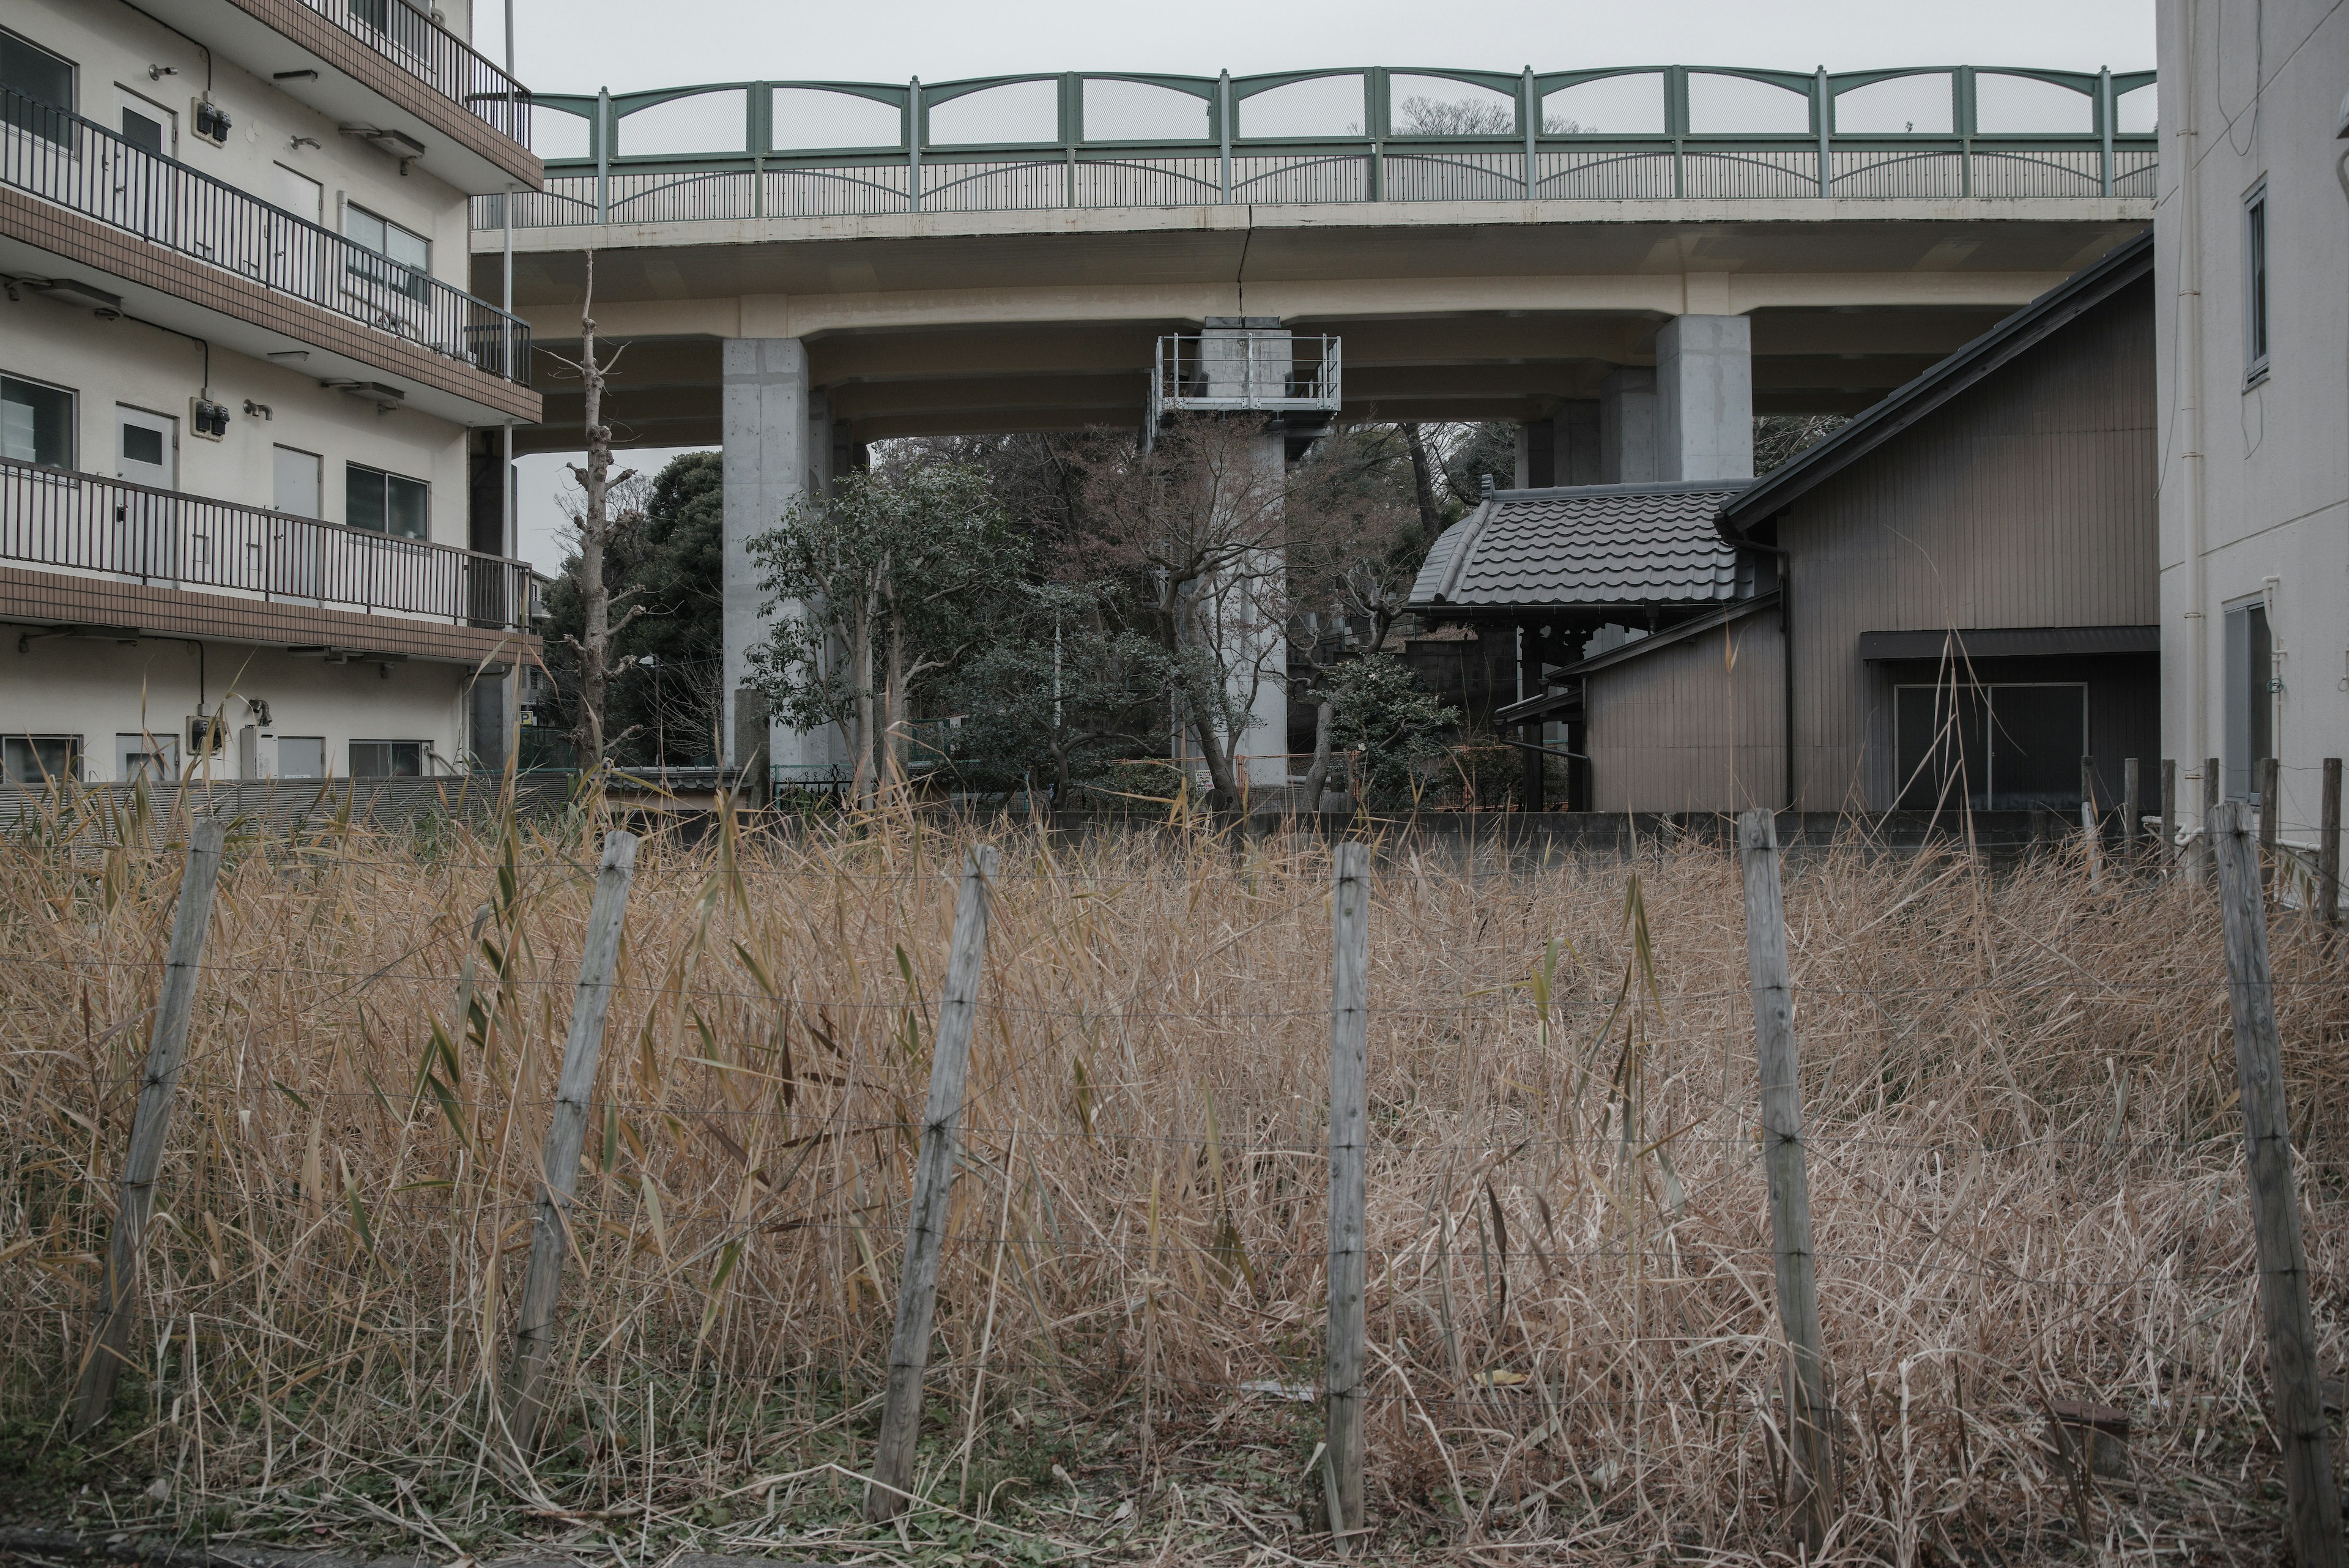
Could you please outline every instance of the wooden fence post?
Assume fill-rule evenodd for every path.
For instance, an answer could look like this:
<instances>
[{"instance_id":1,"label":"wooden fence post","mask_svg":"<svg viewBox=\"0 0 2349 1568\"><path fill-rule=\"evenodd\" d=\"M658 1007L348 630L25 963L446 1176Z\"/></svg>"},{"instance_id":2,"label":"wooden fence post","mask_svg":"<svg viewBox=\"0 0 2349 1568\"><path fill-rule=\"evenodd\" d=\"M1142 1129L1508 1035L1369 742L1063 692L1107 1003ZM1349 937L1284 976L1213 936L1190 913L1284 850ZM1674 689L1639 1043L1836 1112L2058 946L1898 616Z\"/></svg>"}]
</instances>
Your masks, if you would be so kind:
<instances>
[{"instance_id":1,"label":"wooden fence post","mask_svg":"<svg viewBox=\"0 0 2349 1568\"><path fill-rule=\"evenodd\" d=\"M123 1168L94 1335L80 1370L75 1400L74 1430L78 1437L98 1426L109 1413L118 1374L127 1354L143 1257L143 1236L153 1204L153 1190L171 1123L174 1096L186 1053L192 1007L224 843L223 824L206 816L193 825L145 1064Z\"/></svg>"},{"instance_id":2,"label":"wooden fence post","mask_svg":"<svg viewBox=\"0 0 2349 1568\"><path fill-rule=\"evenodd\" d=\"M1333 1540L1343 1555L1354 1532L1363 1528L1363 1416L1361 1396L1365 1323L1366 1220L1368 849L1356 841L1338 845L1335 858L1330 1066L1329 1299L1326 1352L1325 1422Z\"/></svg>"},{"instance_id":3,"label":"wooden fence post","mask_svg":"<svg viewBox=\"0 0 2349 1568\"><path fill-rule=\"evenodd\" d=\"M2091 889L2101 888L2102 851L2102 832L2096 808L2095 765L2094 756L2085 755L2080 759L2080 785L2081 800L2079 812Z\"/></svg>"},{"instance_id":4,"label":"wooden fence post","mask_svg":"<svg viewBox=\"0 0 2349 1568\"><path fill-rule=\"evenodd\" d=\"M2202 803L2199 835L2197 847L2195 875L2198 880L2208 881L2215 875L2215 856L2210 836L2210 826L2224 794L2220 758L2205 759L2202 778Z\"/></svg>"},{"instance_id":5,"label":"wooden fence post","mask_svg":"<svg viewBox=\"0 0 2349 1568\"><path fill-rule=\"evenodd\" d=\"M2261 885L2264 888L2271 883L2278 870L2278 856L2282 811L2280 759L2271 756L2258 760L2256 782L2260 805L2259 841L2261 851L2260 869Z\"/></svg>"},{"instance_id":6,"label":"wooden fence post","mask_svg":"<svg viewBox=\"0 0 2349 1568\"><path fill-rule=\"evenodd\" d=\"M1830 1455L1815 1263L1812 1247L1797 1049L1791 1023L1791 993L1774 813L1754 807L1740 818L1740 839L1751 984L1754 1012L1764 1153L1778 1302L1790 1356L1785 1382L1798 1532L1811 1552L1819 1551L1830 1523Z\"/></svg>"},{"instance_id":7,"label":"wooden fence post","mask_svg":"<svg viewBox=\"0 0 2349 1568\"><path fill-rule=\"evenodd\" d=\"M994 846L975 847L967 857L936 1032L931 1080L916 1163L878 1448L864 1507L867 1519L878 1521L895 1518L912 1501L916 1443L942 1248L955 1168L957 1132L988 933L989 888L999 863Z\"/></svg>"},{"instance_id":8,"label":"wooden fence post","mask_svg":"<svg viewBox=\"0 0 2349 1568\"><path fill-rule=\"evenodd\" d=\"M2341 857L2343 759L2334 757L2323 759L2317 888L2319 920L2328 928L2340 924L2340 865Z\"/></svg>"},{"instance_id":9,"label":"wooden fence post","mask_svg":"<svg viewBox=\"0 0 2349 1568\"><path fill-rule=\"evenodd\" d=\"M2271 1418L2282 1457L2291 1535L2300 1568L2344 1568L2343 1524L2330 1459L2330 1434L2319 1388L2314 1337L2270 968L2267 929L2257 862L2239 803L2220 806L2215 840L2242 1115L2269 1360Z\"/></svg>"},{"instance_id":10,"label":"wooden fence post","mask_svg":"<svg viewBox=\"0 0 2349 1568\"><path fill-rule=\"evenodd\" d=\"M524 1450L532 1447L543 1409L546 1368L552 1349L564 1256L571 1247L570 1222L573 1197L595 1083L637 843L634 835L616 831L608 835L590 909L564 1060L543 1153L543 1177L514 1334L513 1355L506 1383L504 1413L510 1436Z\"/></svg>"},{"instance_id":11,"label":"wooden fence post","mask_svg":"<svg viewBox=\"0 0 2349 1568\"><path fill-rule=\"evenodd\" d=\"M2141 759L2131 757L2124 761L2123 808L2120 838L2122 855L2133 867L2143 834L2141 820L2144 809L2142 767Z\"/></svg>"},{"instance_id":12,"label":"wooden fence post","mask_svg":"<svg viewBox=\"0 0 2349 1568\"><path fill-rule=\"evenodd\" d=\"M2166 875L2170 869L2176 853L2175 838L2178 824L2178 767L2174 759L2163 759L2160 765L2160 844L2156 866Z\"/></svg>"}]
</instances>

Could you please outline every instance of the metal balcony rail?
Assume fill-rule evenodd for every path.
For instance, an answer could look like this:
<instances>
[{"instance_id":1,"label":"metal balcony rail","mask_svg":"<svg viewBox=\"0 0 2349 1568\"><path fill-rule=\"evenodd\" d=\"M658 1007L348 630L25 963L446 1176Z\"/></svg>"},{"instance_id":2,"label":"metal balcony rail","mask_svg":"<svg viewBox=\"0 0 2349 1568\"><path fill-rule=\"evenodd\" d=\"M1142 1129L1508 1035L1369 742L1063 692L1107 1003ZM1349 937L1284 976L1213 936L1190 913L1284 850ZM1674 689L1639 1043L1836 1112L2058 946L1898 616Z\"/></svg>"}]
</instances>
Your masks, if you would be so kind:
<instances>
[{"instance_id":1,"label":"metal balcony rail","mask_svg":"<svg viewBox=\"0 0 2349 1568\"><path fill-rule=\"evenodd\" d=\"M1298 336L1274 331L1243 329L1158 337L1147 415L1153 429L1168 412L1306 411L1336 413L1341 405L1341 367L1339 337Z\"/></svg>"},{"instance_id":2,"label":"metal balcony rail","mask_svg":"<svg viewBox=\"0 0 2349 1568\"><path fill-rule=\"evenodd\" d=\"M147 151L98 124L10 88L0 88L0 182L523 386L530 381L529 328L524 322L416 268L405 265L174 160Z\"/></svg>"},{"instance_id":3,"label":"metal balcony rail","mask_svg":"<svg viewBox=\"0 0 2349 1568\"><path fill-rule=\"evenodd\" d=\"M495 65L405 0L300 0L306 8L330 21L506 137L526 148L531 144L531 93Z\"/></svg>"},{"instance_id":4,"label":"metal balcony rail","mask_svg":"<svg viewBox=\"0 0 2349 1568\"><path fill-rule=\"evenodd\" d=\"M472 627L525 631L532 571L525 562L87 474L0 459L0 559L160 587L212 590L326 608L414 617Z\"/></svg>"},{"instance_id":5,"label":"metal balcony rail","mask_svg":"<svg viewBox=\"0 0 2349 1568\"><path fill-rule=\"evenodd\" d=\"M995 77L944 83L734 82L595 96L539 95L535 105L584 133L584 154L549 160L545 189L513 198L516 227L1004 210L1263 203L1456 201L2153 196L2157 136L2118 129L2124 117L2149 125L2154 74L1949 66L1829 74L1675 66L1538 73L1368 67L1216 78L1105 73ZM789 126L838 126L867 145L793 146ZM1335 109L1303 134L1295 92L1318 91ZM2005 130L2019 115L1996 106L2032 98L2047 130ZM477 227L502 225L504 196L476 197ZM1889 91L1915 112L1903 119L1887 113ZM1009 128L1017 133L975 140L972 130ZM1138 136L1181 119L1192 130ZM1089 109L1096 90L1124 95Z\"/></svg>"}]
</instances>

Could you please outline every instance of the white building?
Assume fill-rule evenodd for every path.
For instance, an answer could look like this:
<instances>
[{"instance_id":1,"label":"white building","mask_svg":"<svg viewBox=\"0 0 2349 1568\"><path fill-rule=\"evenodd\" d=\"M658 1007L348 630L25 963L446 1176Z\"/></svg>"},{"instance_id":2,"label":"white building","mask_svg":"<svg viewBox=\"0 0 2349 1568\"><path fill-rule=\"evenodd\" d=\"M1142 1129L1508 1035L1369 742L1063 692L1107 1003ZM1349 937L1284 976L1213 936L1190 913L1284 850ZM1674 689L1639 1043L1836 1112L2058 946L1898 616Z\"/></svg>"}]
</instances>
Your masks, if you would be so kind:
<instances>
[{"instance_id":1,"label":"white building","mask_svg":"<svg viewBox=\"0 0 2349 1568\"><path fill-rule=\"evenodd\" d=\"M212 776L432 774L502 759L509 727L506 674L529 649L529 572L514 556L498 427L539 420L525 328L466 292L469 195L538 186L525 93L466 42L468 0L429 13L388 0L0 0L0 740L10 781L67 774L96 782L188 768Z\"/></svg>"},{"instance_id":2,"label":"white building","mask_svg":"<svg viewBox=\"0 0 2349 1568\"><path fill-rule=\"evenodd\" d=\"M2254 795L2259 758L2281 760L2282 840L2313 846L2323 758L2349 755L2349 171L2344 117L2349 104L2349 15L2325 0L2159 0L2160 151L2158 219L2163 748L2181 767L2181 815L2195 820L2207 786L2203 759L2220 758L2218 786L2230 798Z\"/></svg>"}]
</instances>

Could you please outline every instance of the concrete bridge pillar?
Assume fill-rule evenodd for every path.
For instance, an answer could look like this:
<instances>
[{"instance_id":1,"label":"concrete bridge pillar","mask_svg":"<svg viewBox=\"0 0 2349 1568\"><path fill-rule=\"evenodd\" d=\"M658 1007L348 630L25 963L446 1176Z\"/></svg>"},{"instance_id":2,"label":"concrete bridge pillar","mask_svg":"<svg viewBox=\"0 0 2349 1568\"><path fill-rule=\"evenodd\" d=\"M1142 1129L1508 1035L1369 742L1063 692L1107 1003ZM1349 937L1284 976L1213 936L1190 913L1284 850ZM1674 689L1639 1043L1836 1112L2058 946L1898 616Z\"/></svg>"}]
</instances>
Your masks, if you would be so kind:
<instances>
[{"instance_id":1,"label":"concrete bridge pillar","mask_svg":"<svg viewBox=\"0 0 2349 1568\"><path fill-rule=\"evenodd\" d=\"M797 338L727 339L721 347L721 405L723 552L722 677L726 711L724 763L730 767L753 763L762 749L774 763L802 763L809 737L774 728L763 699L747 686L750 650L766 639L771 619L763 611L758 568L750 553L750 540L774 528L790 504L821 479L812 463L813 422L805 346Z\"/></svg>"},{"instance_id":2,"label":"concrete bridge pillar","mask_svg":"<svg viewBox=\"0 0 2349 1568\"><path fill-rule=\"evenodd\" d=\"M1599 483L1610 484L1652 483L1662 477L1659 449L1657 371L1642 367L1625 367L1613 371L1602 384L1599 408Z\"/></svg>"},{"instance_id":3,"label":"concrete bridge pillar","mask_svg":"<svg viewBox=\"0 0 2349 1568\"><path fill-rule=\"evenodd\" d=\"M1655 381L1659 466L1655 478L1666 481L1747 480L1754 476L1752 431L1753 397L1751 320L1744 316L1682 315L1667 323L1658 335Z\"/></svg>"},{"instance_id":4,"label":"concrete bridge pillar","mask_svg":"<svg viewBox=\"0 0 2349 1568\"><path fill-rule=\"evenodd\" d=\"M1562 403L1550 423L1553 485L1579 486L1601 483L1600 404L1598 400L1573 400Z\"/></svg>"}]
</instances>

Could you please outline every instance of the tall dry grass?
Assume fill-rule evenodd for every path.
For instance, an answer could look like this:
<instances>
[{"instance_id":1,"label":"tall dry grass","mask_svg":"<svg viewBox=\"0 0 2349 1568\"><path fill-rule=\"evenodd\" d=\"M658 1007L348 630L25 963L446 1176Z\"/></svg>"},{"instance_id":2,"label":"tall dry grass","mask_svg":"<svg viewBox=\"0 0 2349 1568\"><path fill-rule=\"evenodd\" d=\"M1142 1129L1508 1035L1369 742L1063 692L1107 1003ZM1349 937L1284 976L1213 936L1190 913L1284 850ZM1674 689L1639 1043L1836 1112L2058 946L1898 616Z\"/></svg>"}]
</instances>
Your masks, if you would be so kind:
<instances>
[{"instance_id":1,"label":"tall dry grass","mask_svg":"<svg viewBox=\"0 0 2349 1568\"><path fill-rule=\"evenodd\" d=\"M854 1511L883 1381L898 1247L960 845L904 824L826 839L647 846L632 896L566 1288L555 1419L537 1451L513 1449L492 1398L595 859L590 822L404 839L336 828L235 851L223 878L150 1260L139 1357L116 1420L84 1449L66 1444L60 1413L84 1336L180 867L170 844L111 848L63 817L0 852L4 1156L0 1502L56 1523L491 1554L523 1539L633 1560L671 1545L902 1558L1328 1557L1311 1478L1322 1306L1330 862L1318 842L1133 836L1055 843L1006 830L923 1442L926 1508L902 1532L867 1532ZM1790 864L1787 898L1837 1451L1838 1560L2017 1563L2086 1549L2100 1558L2270 1561L2281 1539L2215 907L2208 889L2107 874L2101 891L2061 853L1997 869L1957 853L1886 856L1857 843ZM1392 844L1376 865L1371 945L1370 1486L1377 1555L1730 1560L1784 1555L1782 1409L1736 866L1709 846L1516 867ZM2273 940L2325 1368L2338 1373L2344 1241L2341 958L2282 916ZM2047 1406L2087 1399L2130 1414L2132 1480L2078 1477L2048 1447Z\"/></svg>"}]
</instances>

